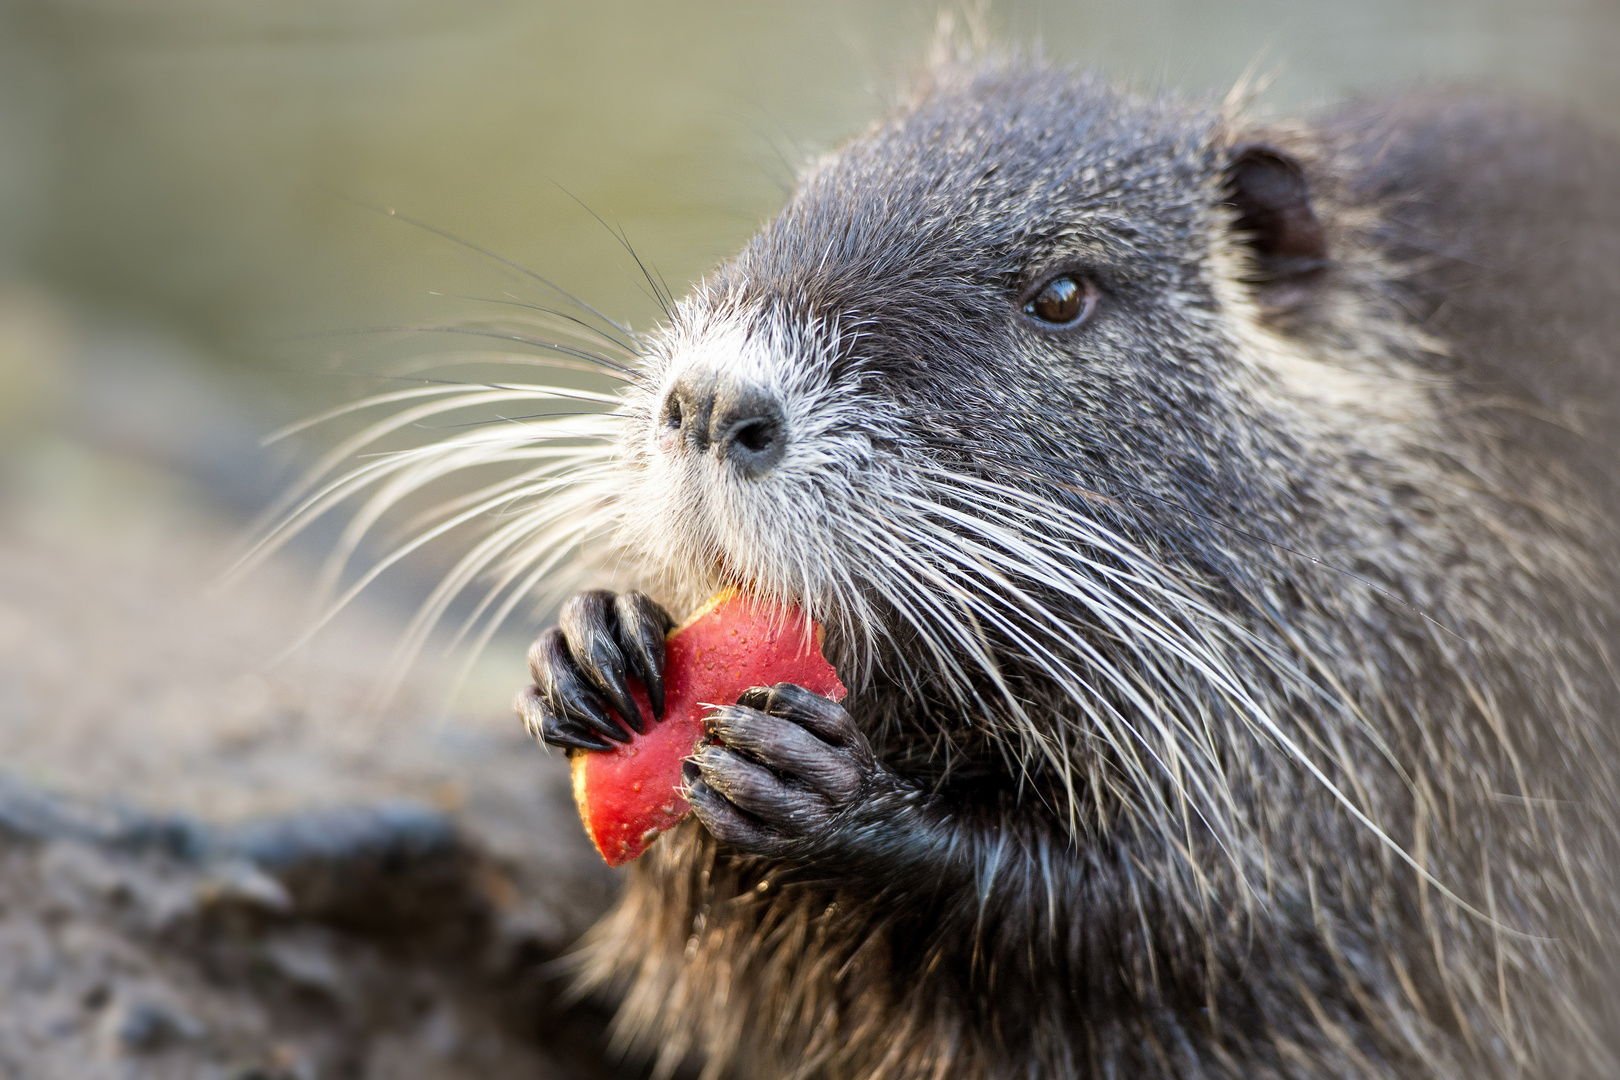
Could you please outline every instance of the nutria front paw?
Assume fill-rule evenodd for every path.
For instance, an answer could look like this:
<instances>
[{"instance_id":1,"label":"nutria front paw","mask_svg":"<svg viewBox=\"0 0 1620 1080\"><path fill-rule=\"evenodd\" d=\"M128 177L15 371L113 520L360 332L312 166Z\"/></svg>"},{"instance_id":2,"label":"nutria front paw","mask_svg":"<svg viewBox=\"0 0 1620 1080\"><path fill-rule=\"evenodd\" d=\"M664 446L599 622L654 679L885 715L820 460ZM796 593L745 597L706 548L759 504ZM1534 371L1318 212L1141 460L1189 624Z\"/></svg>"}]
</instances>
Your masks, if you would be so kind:
<instances>
[{"instance_id":1,"label":"nutria front paw","mask_svg":"<svg viewBox=\"0 0 1620 1080\"><path fill-rule=\"evenodd\" d=\"M709 738L682 767L690 803L701 822L718 840L752 854L812 858L825 853L875 788L890 779L847 711L835 702L790 683L747 690L735 705L717 708L704 719Z\"/></svg>"},{"instance_id":2,"label":"nutria front paw","mask_svg":"<svg viewBox=\"0 0 1620 1080\"><path fill-rule=\"evenodd\" d=\"M629 689L628 676L641 680L656 720L664 717L664 639L673 622L665 610L639 591L615 595L602 589L575 594L563 607L558 626L542 633L529 649L529 664L534 684L520 692L514 705L532 736L549 745L587 751L610 750L612 741L625 742L631 737L609 712L609 707L639 735L645 725Z\"/></svg>"}]
</instances>

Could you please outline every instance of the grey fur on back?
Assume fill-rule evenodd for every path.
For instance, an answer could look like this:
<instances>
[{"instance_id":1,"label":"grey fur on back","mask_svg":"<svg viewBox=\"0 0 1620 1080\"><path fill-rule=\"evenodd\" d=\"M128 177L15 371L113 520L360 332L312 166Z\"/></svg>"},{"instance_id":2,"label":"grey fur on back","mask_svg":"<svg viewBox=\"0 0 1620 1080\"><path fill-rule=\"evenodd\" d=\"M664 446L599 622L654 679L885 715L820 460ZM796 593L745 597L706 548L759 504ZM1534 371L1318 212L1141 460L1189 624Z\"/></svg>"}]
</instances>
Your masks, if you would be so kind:
<instances>
[{"instance_id":1,"label":"grey fur on back","mask_svg":"<svg viewBox=\"0 0 1620 1080\"><path fill-rule=\"evenodd\" d=\"M1552 110L1494 97L1452 92L1349 108L1330 119L1326 130L1345 142L1358 197L1388 205L1380 238L1411 269L1405 280L1414 316L1452 345L1459 372L1483 395L1506 394L1535 410L1497 417L1539 459L1579 464L1597 485L1613 485L1620 452L1620 368L1615 349L1620 330L1620 222L1615 190L1620 171L1620 148L1613 139Z\"/></svg>"},{"instance_id":2,"label":"grey fur on back","mask_svg":"<svg viewBox=\"0 0 1620 1080\"><path fill-rule=\"evenodd\" d=\"M658 403L632 396L614 524L643 584L688 607L723 579L710 551L768 592L797 597L821 619L853 688L850 707L888 765L953 800L968 884L953 892L918 871L780 863L723 850L690 820L638 863L620 908L592 933L586 977L625 994L620 1034L671 1068L690 1057L715 1074L839 1077L1595 1077L1616 1075L1617 638L1613 407L1620 401L1620 168L1612 145L1569 121L1510 104L1449 94L1357 105L1308 126L1256 125L1230 109L1131 96L1052 68L993 64L937 70L907 105L810 171L782 214L683 303L654 351L646 381L729 326L762 344L785 387L814 398L825 463L784 481L774 519L757 505L671 521L636 446ZM1234 150L1261 142L1300 161L1328 241L1330 264L1285 293L1262 281L1225 198ZM1106 306L1082 333L1053 336L1018 322L1016 299L1033 280L1066 266L1099 282ZM942 630L905 612L928 599L899 589L935 590ZM818 535L742 528L768 519Z\"/></svg>"}]
</instances>

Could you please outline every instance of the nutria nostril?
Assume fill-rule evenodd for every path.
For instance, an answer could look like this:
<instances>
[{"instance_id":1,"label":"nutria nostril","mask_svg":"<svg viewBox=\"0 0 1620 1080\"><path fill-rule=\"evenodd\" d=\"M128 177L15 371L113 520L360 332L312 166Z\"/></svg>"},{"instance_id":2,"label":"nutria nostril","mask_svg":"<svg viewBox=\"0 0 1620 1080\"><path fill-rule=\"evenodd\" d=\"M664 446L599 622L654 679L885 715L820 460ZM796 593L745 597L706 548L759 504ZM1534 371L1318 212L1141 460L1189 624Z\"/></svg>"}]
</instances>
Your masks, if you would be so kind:
<instances>
[{"instance_id":1,"label":"nutria nostril","mask_svg":"<svg viewBox=\"0 0 1620 1080\"><path fill-rule=\"evenodd\" d=\"M669 391L661 414L665 434L679 433L674 445L681 451L702 454L709 450L711 443L711 425L719 384L712 374L694 373L680 379Z\"/></svg>"},{"instance_id":2,"label":"nutria nostril","mask_svg":"<svg viewBox=\"0 0 1620 1080\"><path fill-rule=\"evenodd\" d=\"M685 411L677 393L671 393L666 400L661 416L661 427L667 431L678 431L683 427Z\"/></svg>"},{"instance_id":3,"label":"nutria nostril","mask_svg":"<svg viewBox=\"0 0 1620 1080\"><path fill-rule=\"evenodd\" d=\"M786 447L784 420L779 403L772 397L756 390L748 389L724 397L716 403L712 422L713 442L720 459L746 478L757 479L769 472L781 459Z\"/></svg>"},{"instance_id":4,"label":"nutria nostril","mask_svg":"<svg viewBox=\"0 0 1620 1080\"><path fill-rule=\"evenodd\" d=\"M754 420L746 423L734 431L731 436L732 440L750 452L758 454L772 447L776 439L776 426L769 420Z\"/></svg>"}]
</instances>

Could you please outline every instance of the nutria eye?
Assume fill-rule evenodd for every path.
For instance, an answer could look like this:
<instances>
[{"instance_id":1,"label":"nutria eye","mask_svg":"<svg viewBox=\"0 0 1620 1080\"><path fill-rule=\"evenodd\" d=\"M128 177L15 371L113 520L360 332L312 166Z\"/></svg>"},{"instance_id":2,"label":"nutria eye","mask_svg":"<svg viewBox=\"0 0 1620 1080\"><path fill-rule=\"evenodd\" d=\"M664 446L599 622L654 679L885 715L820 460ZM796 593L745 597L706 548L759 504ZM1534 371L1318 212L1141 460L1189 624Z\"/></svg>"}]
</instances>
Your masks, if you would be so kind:
<instances>
[{"instance_id":1,"label":"nutria eye","mask_svg":"<svg viewBox=\"0 0 1620 1080\"><path fill-rule=\"evenodd\" d=\"M1097 290L1092 282L1066 274L1048 280L1025 304L1023 310L1025 314L1044 323L1065 328L1077 326L1090 316L1096 304Z\"/></svg>"}]
</instances>

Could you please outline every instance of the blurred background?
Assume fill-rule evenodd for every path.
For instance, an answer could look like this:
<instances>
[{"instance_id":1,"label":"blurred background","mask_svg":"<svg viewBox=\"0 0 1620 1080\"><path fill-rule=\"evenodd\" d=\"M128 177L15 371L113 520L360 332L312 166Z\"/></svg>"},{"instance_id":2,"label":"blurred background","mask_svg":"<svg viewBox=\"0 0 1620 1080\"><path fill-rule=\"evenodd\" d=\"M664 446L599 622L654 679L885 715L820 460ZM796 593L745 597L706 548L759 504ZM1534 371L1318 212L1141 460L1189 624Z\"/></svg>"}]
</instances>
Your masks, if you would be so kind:
<instances>
[{"instance_id":1,"label":"blurred background","mask_svg":"<svg viewBox=\"0 0 1620 1080\"><path fill-rule=\"evenodd\" d=\"M436 815L506 877L498 907L501 976L561 951L608 899L614 885L577 834L560 765L523 739L505 705L525 677L522 650L547 613L524 609L455 688L431 648L384 709L373 680L443 559L428 558L386 577L312 644L281 657L311 623L313 568L337 532L320 528L249 576L218 586L257 517L344 425L327 425L267 448L262 437L284 424L382 390L459 343L420 328L503 317L502 304L547 300L525 267L638 329L651 326L658 309L610 222L679 295L780 205L798 164L871 119L926 46L941 5L903 0L564 3L547 0L0 0L0 778L59 810L0 817L0 833L29 837L0 926L0 1005L28 985L29 1009L0 1008L0 1076L86 1075L143 1061L164 1077L240 1059L247 1075L390 1075L390 1060L444 1062L442 1075L504 1075L492 1061L524 1061L516 1075L593 1075L597 1019L569 1012L585 1043L568 1059L555 1028L487 1019L483 999L435 989L404 1019L356 1021L321 1044L281 999L197 1002L206 977L150 956L121 968L108 958L144 933L98 908L99 886L63 885L81 917L125 935L101 952L45 933L53 876L38 844L71 834L115 861L121 832L62 826L82 803L219 830L331 808L406 804ZM1620 4L1612 0L1160 0L1142 3L1004 0L986 12L995 36L1142 88L1221 94L1248 72L1267 84L1258 107L1279 114L1416 84L1459 83L1519 91L1565 105L1612 131L1620 124ZM278 980L360 1002L342 958L316 951L336 975L277 959Z\"/></svg>"}]
</instances>

